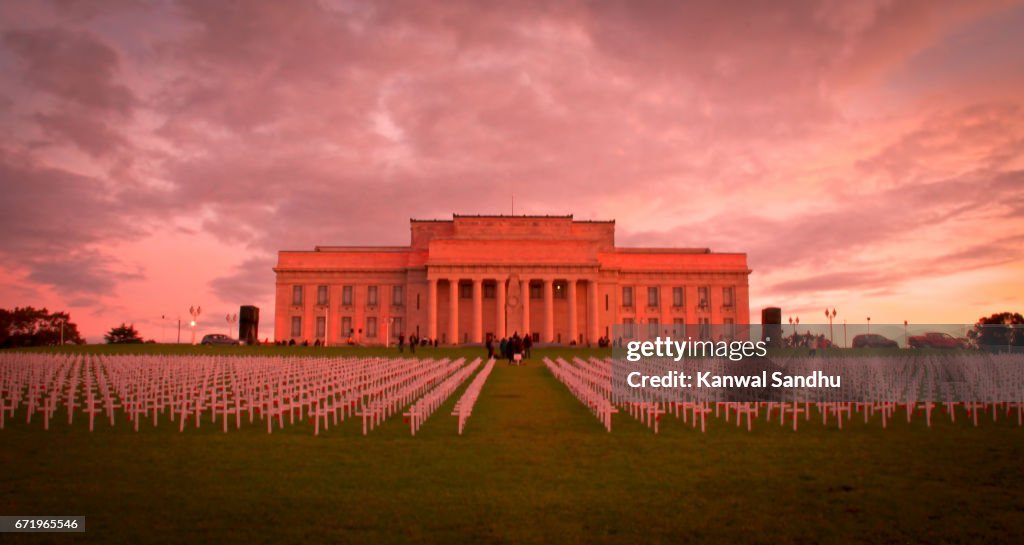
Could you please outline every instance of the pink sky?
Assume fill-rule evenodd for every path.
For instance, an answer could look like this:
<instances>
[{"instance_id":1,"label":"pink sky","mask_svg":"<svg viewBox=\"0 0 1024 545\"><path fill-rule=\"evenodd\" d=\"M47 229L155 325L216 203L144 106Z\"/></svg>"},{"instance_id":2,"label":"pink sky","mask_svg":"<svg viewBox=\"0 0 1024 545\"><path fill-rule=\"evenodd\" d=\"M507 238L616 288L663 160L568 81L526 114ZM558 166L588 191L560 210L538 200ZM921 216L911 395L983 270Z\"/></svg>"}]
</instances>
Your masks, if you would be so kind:
<instances>
[{"instance_id":1,"label":"pink sky","mask_svg":"<svg viewBox=\"0 0 1024 545\"><path fill-rule=\"evenodd\" d=\"M517 213L574 214L580 219L616 219L619 245L698 246L749 253L752 315L773 304L811 324L830 306L851 323L960 323L1001 310L1024 311L1024 7L1021 2L457 2L161 2L67 1L0 3L0 305L67 309L91 342L122 321L134 323L148 339L172 340L175 328L159 316L187 318L190 304L204 307L199 331L225 331L224 315L247 303L262 307L264 331L270 331L275 251L324 245L408 243L408 218L447 218L453 213L508 213L513 192Z\"/></svg>"}]
</instances>

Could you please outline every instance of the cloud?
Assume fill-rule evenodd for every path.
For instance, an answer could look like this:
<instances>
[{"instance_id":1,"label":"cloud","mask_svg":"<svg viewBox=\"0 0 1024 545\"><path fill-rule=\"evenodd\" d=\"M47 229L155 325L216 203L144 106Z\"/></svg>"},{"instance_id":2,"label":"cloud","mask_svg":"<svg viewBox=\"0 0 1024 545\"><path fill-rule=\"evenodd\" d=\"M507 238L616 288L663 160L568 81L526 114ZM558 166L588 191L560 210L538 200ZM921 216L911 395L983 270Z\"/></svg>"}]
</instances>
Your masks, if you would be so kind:
<instances>
[{"instance_id":1,"label":"cloud","mask_svg":"<svg viewBox=\"0 0 1024 545\"><path fill-rule=\"evenodd\" d=\"M0 4L0 122L10 129L0 137L0 227L7 236L0 255L27 285L77 291L72 301L108 304L123 282L146 282L144 258L119 249L143 240L162 249L170 237L216 237L238 265L203 280L223 301L269 301L275 251L325 244L405 244L408 218L442 218L455 213L509 213L513 193L520 213L555 213L618 220L620 245L710 246L716 250L747 251L762 294L812 294L846 288L882 296L910 276L1006 265L1019 258L1024 208L1024 89L1011 54L999 54L987 70L971 70L965 59L991 58L986 43L1014 43L1024 8L1000 2L601 2L597 3L467 2L110 3L65 0L58 3Z\"/></svg>"},{"instance_id":2,"label":"cloud","mask_svg":"<svg viewBox=\"0 0 1024 545\"><path fill-rule=\"evenodd\" d=\"M145 276L140 272L123 272L115 270L112 266L118 262L109 256L95 251L81 251L56 257L39 257L28 262L31 270L27 277L29 281L53 287L62 293L79 297L76 302L97 301L96 298L81 297L81 295L111 295L120 282L144 280Z\"/></svg>"},{"instance_id":3,"label":"cloud","mask_svg":"<svg viewBox=\"0 0 1024 545\"><path fill-rule=\"evenodd\" d=\"M62 170L47 168L26 160L0 153L0 178L3 184L4 197L0 202L0 229L5 235L5 242L0 247L0 255L8 267L27 271L25 279L35 284L53 287L66 294L111 295L119 281L142 279L141 272L124 273L117 270L118 259L102 248L120 241L140 236L140 231L120 211L119 205L104 192L104 184L99 180Z\"/></svg>"},{"instance_id":4,"label":"cloud","mask_svg":"<svg viewBox=\"0 0 1024 545\"><path fill-rule=\"evenodd\" d=\"M221 300L239 304L250 304L255 301L267 300L274 293L274 274L271 269L277 261L271 257L262 257L247 260L243 262L229 275L211 280L211 287Z\"/></svg>"},{"instance_id":5,"label":"cloud","mask_svg":"<svg viewBox=\"0 0 1024 545\"><path fill-rule=\"evenodd\" d=\"M92 34L57 27L9 30L3 33L3 43L21 59L21 76L34 90L46 92L84 108L99 110L109 113L127 115L133 110L136 100L130 89L116 81L120 57L117 51Z\"/></svg>"},{"instance_id":6,"label":"cloud","mask_svg":"<svg viewBox=\"0 0 1024 545\"><path fill-rule=\"evenodd\" d=\"M126 139L101 120L75 113L64 112L51 114L43 113L36 113L35 119L44 132L58 142L66 141L71 143L93 157L105 157L128 146Z\"/></svg>"}]
</instances>

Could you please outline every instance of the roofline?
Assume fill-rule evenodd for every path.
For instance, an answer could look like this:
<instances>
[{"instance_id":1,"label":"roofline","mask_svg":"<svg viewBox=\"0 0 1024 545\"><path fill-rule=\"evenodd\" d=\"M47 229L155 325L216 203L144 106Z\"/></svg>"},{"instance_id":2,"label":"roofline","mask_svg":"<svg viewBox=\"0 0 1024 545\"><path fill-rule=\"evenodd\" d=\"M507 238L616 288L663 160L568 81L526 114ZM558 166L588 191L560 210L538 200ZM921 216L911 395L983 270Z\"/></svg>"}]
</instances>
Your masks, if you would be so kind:
<instances>
[{"instance_id":1,"label":"roofline","mask_svg":"<svg viewBox=\"0 0 1024 545\"><path fill-rule=\"evenodd\" d=\"M717 252L713 251L709 248L677 248L655 247L615 247L615 252L620 253L645 253L668 254L678 253L683 254L718 255L724 255L747 256L747 252Z\"/></svg>"},{"instance_id":2,"label":"roofline","mask_svg":"<svg viewBox=\"0 0 1024 545\"><path fill-rule=\"evenodd\" d=\"M714 254L709 248L682 248L660 247L615 247L615 251L618 253L674 253L697 254Z\"/></svg>"},{"instance_id":3,"label":"roofline","mask_svg":"<svg viewBox=\"0 0 1024 545\"><path fill-rule=\"evenodd\" d=\"M380 252L399 253L417 251L426 251L424 250L416 250L409 246L326 246L318 245L312 250L279 250L278 253L316 253L339 252L352 252L359 253Z\"/></svg>"},{"instance_id":4,"label":"roofline","mask_svg":"<svg viewBox=\"0 0 1024 545\"><path fill-rule=\"evenodd\" d=\"M579 220L575 219L573 214L561 215L518 215L512 214L508 215L502 214L453 214L451 219L424 219L410 218L410 223L452 223L456 219L466 218L485 219L568 219L575 223L603 223L614 224L616 220Z\"/></svg>"}]
</instances>

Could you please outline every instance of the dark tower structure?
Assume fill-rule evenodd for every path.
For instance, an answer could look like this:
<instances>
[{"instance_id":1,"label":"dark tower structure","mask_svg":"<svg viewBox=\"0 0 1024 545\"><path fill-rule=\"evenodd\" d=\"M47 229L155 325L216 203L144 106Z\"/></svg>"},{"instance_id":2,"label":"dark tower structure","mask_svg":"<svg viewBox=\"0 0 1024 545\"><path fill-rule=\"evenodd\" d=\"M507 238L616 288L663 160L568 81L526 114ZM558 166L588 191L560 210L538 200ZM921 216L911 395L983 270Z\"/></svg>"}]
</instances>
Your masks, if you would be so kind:
<instances>
[{"instance_id":1,"label":"dark tower structure","mask_svg":"<svg viewBox=\"0 0 1024 545\"><path fill-rule=\"evenodd\" d=\"M258 335L259 313L259 308L252 305L240 306L239 319L239 339L249 345L253 345L258 344L259 340Z\"/></svg>"},{"instance_id":2,"label":"dark tower structure","mask_svg":"<svg viewBox=\"0 0 1024 545\"><path fill-rule=\"evenodd\" d=\"M783 335L782 326L782 313L781 308L775 307L762 308L762 315L761 319L762 325L762 340L766 341L769 346L776 347L782 346Z\"/></svg>"}]
</instances>

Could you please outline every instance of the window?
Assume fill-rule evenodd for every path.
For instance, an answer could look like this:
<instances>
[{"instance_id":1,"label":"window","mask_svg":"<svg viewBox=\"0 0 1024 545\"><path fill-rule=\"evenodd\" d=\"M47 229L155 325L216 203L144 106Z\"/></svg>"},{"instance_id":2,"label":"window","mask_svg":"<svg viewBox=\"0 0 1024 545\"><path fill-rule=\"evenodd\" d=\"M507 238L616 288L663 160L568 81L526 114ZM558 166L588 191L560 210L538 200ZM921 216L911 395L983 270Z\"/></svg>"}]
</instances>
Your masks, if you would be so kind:
<instances>
[{"instance_id":1,"label":"window","mask_svg":"<svg viewBox=\"0 0 1024 545\"><path fill-rule=\"evenodd\" d=\"M699 318L699 336L701 340L708 340L710 337L710 320L707 318Z\"/></svg>"},{"instance_id":2,"label":"window","mask_svg":"<svg viewBox=\"0 0 1024 545\"><path fill-rule=\"evenodd\" d=\"M685 337L685 330L686 326L685 323L685 319L681 318L674 318L673 321L673 336L680 338Z\"/></svg>"},{"instance_id":3,"label":"window","mask_svg":"<svg viewBox=\"0 0 1024 545\"><path fill-rule=\"evenodd\" d=\"M734 287L723 287L723 306L729 308L734 307Z\"/></svg>"},{"instance_id":4,"label":"window","mask_svg":"<svg viewBox=\"0 0 1024 545\"><path fill-rule=\"evenodd\" d=\"M353 286L347 285L343 286L342 295L342 304L344 305L351 306L353 303Z\"/></svg>"},{"instance_id":5,"label":"window","mask_svg":"<svg viewBox=\"0 0 1024 545\"><path fill-rule=\"evenodd\" d=\"M632 338L635 336L634 325L634 318L623 318L623 333L626 338Z\"/></svg>"},{"instance_id":6,"label":"window","mask_svg":"<svg viewBox=\"0 0 1024 545\"><path fill-rule=\"evenodd\" d=\"M399 306L404 306L404 286L400 285L395 285L392 289L392 305Z\"/></svg>"},{"instance_id":7,"label":"window","mask_svg":"<svg viewBox=\"0 0 1024 545\"><path fill-rule=\"evenodd\" d=\"M709 287L703 286L698 288L698 307L703 310L706 310L710 308L710 304Z\"/></svg>"},{"instance_id":8,"label":"window","mask_svg":"<svg viewBox=\"0 0 1024 545\"><path fill-rule=\"evenodd\" d=\"M317 305L328 305L328 286L324 285L317 286Z\"/></svg>"},{"instance_id":9,"label":"window","mask_svg":"<svg viewBox=\"0 0 1024 545\"><path fill-rule=\"evenodd\" d=\"M659 301L659 293L660 291L658 287L647 287L647 303L649 307L656 307L660 306Z\"/></svg>"},{"instance_id":10,"label":"window","mask_svg":"<svg viewBox=\"0 0 1024 545\"><path fill-rule=\"evenodd\" d=\"M483 289L483 297L486 299L494 299L496 296L496 284L492 284L488 283L489 284L484 284Z\"/></svg>"},{"instance_id":11,"label":"window","mask_svg":"<svg viewBox=\"0 0 1024 545\"><path fill-rule=\"evenodd\" d=\"M367 286L367 305L373 306L378 304L378 286Z\"/></svg>"},{"instance_id":12,"label":"window","mask_svg":"<svg viewBox=\"0 0 1024 545\"><path fill-rule=\"evenodd\" d=\"M472 299L473 286L471 283L459 283L459 295L460 299Z\"/></svg>"},{"instance_id":13,"label":"window","mask_svg":"<svg viewBox=\"0 0 1024 545\"><path fill-rule=\"evenodd\" d=\"M420 308L420 302L421 296L418 292L416 295L416 310L419 310Z\"/></svg>"},{"instance_id":14,"label":"window","mask_svg":"<svg viewBox=\"0 0 1024 545\"><path fill-rule=\"evenodd\" d=\"M326 318L322 316L316 317L316 337L322 340L325 336L326 322Z\"/></svg>"},{"instance_id":15,"label":"window","mask_svg":"<svg viewBox=\"0 0 1024 545\"><path fill-rule=\"evenodd\" d=\"M293 288L293 295L292 300L293 298L292 305L303 305L303 288L299 285L294 285Z\"/></svg>"},{"instance_id":16,"label":"window","mask_svg":"<svg viewBox=\"0 0 1024 545\"><path fill-rule=\"evenodd\" d=\"M343 316L341 319L341 331L342 335L347 336L352 335L354 332L352 326L352 318L349 316Z\"/></svg>"},{"instance_id":17,"label":"window","mask_svg":"<svg viewBox=\"0 0 1024 545\"><path fill-rule=\"evenodd\" d=\"M293 316L291 323L291 337L302 337L302 318L298 316Z\"/></svg>"},{"instance_id":18,"label":"window","mask_svg":"<svg viewBox=\"0 0 1024 545\"><path fill-rule=\"evenodd\" d=\"M633 288L630 286L624 286L622 289L622 306L627 307L633 307Z\"/></svg>"},{"instance_id":19,"label":"window","mask_svg":"<svg viewBox=\"0 0 1024 545\"><path fill-rule=\"evenodd\" d=\"M724 323L725 335L727 339L732 340L735 335L735 320L732 318L725 318Z\"/></svg>"},{"instance_id":20,"label":"window","mask_svg":"<svg viewBox=\"0 0 1024 545\"><path fill-rule=\"evenodd\" d=\"M568 286L566 282L555 282L553 285L553 297L556 299L566 299L567 295Z\"/></svg>"},{"instance_id":21,"label":"window","mask_svg":"<svg viewBox=\"0 0 1024 545\"><path fill-rule=\"evenodd\" d=\"M684 307L684 292L683 287L674 287L672 292L673 298L673 307Z\"/></svg>"},{"instance_id":22,"label":"window","mask_svg":"<svg viewBox=\"0 0 1024 545\"><path fill-rule=\"evenodd\" d=\"M538 300L543 298L543 285L539 283L530 283L529 288L530 295L530 299Z\"/></svg>"},{"instance_id":23,"label":"window","mask_svg":"<svg viewBox=\"0 0 1024 545\"><path fill-rule=\"evenodd\" d=\"M606 294L605 297L605 310L608 311L609 309L609 301L610 299L608 294Z\"/></svg>"},{"instance_id":24,"label":"window","mask_svg":"<svg viewBox=\"0 0 1024 545\"><path fill-rule=\"evenodd\" d=\"M377 317L368 317L366 320L366 338L377 338Z\"/></svg>"},{"instance_id":25,"label":"window","mask_svg":"<svg viewBox=\"0 0 1024 545\"><path fill-rule=\"evenodd\" d=\"M391 337L395 339L400 335L404 335L403 322L402 318L396 317L392 318L391 329Z\"/></svg>"},{"instance_id":26,"label":"window","mask_svg":"<svg viewBox=\"0 0 1024 545\"><path fill-rule=\"evenodd\" d=\"M659 335L659 320L656 318L648 318L648 337L654 337Z\"/></svg>"}]
</instances>

